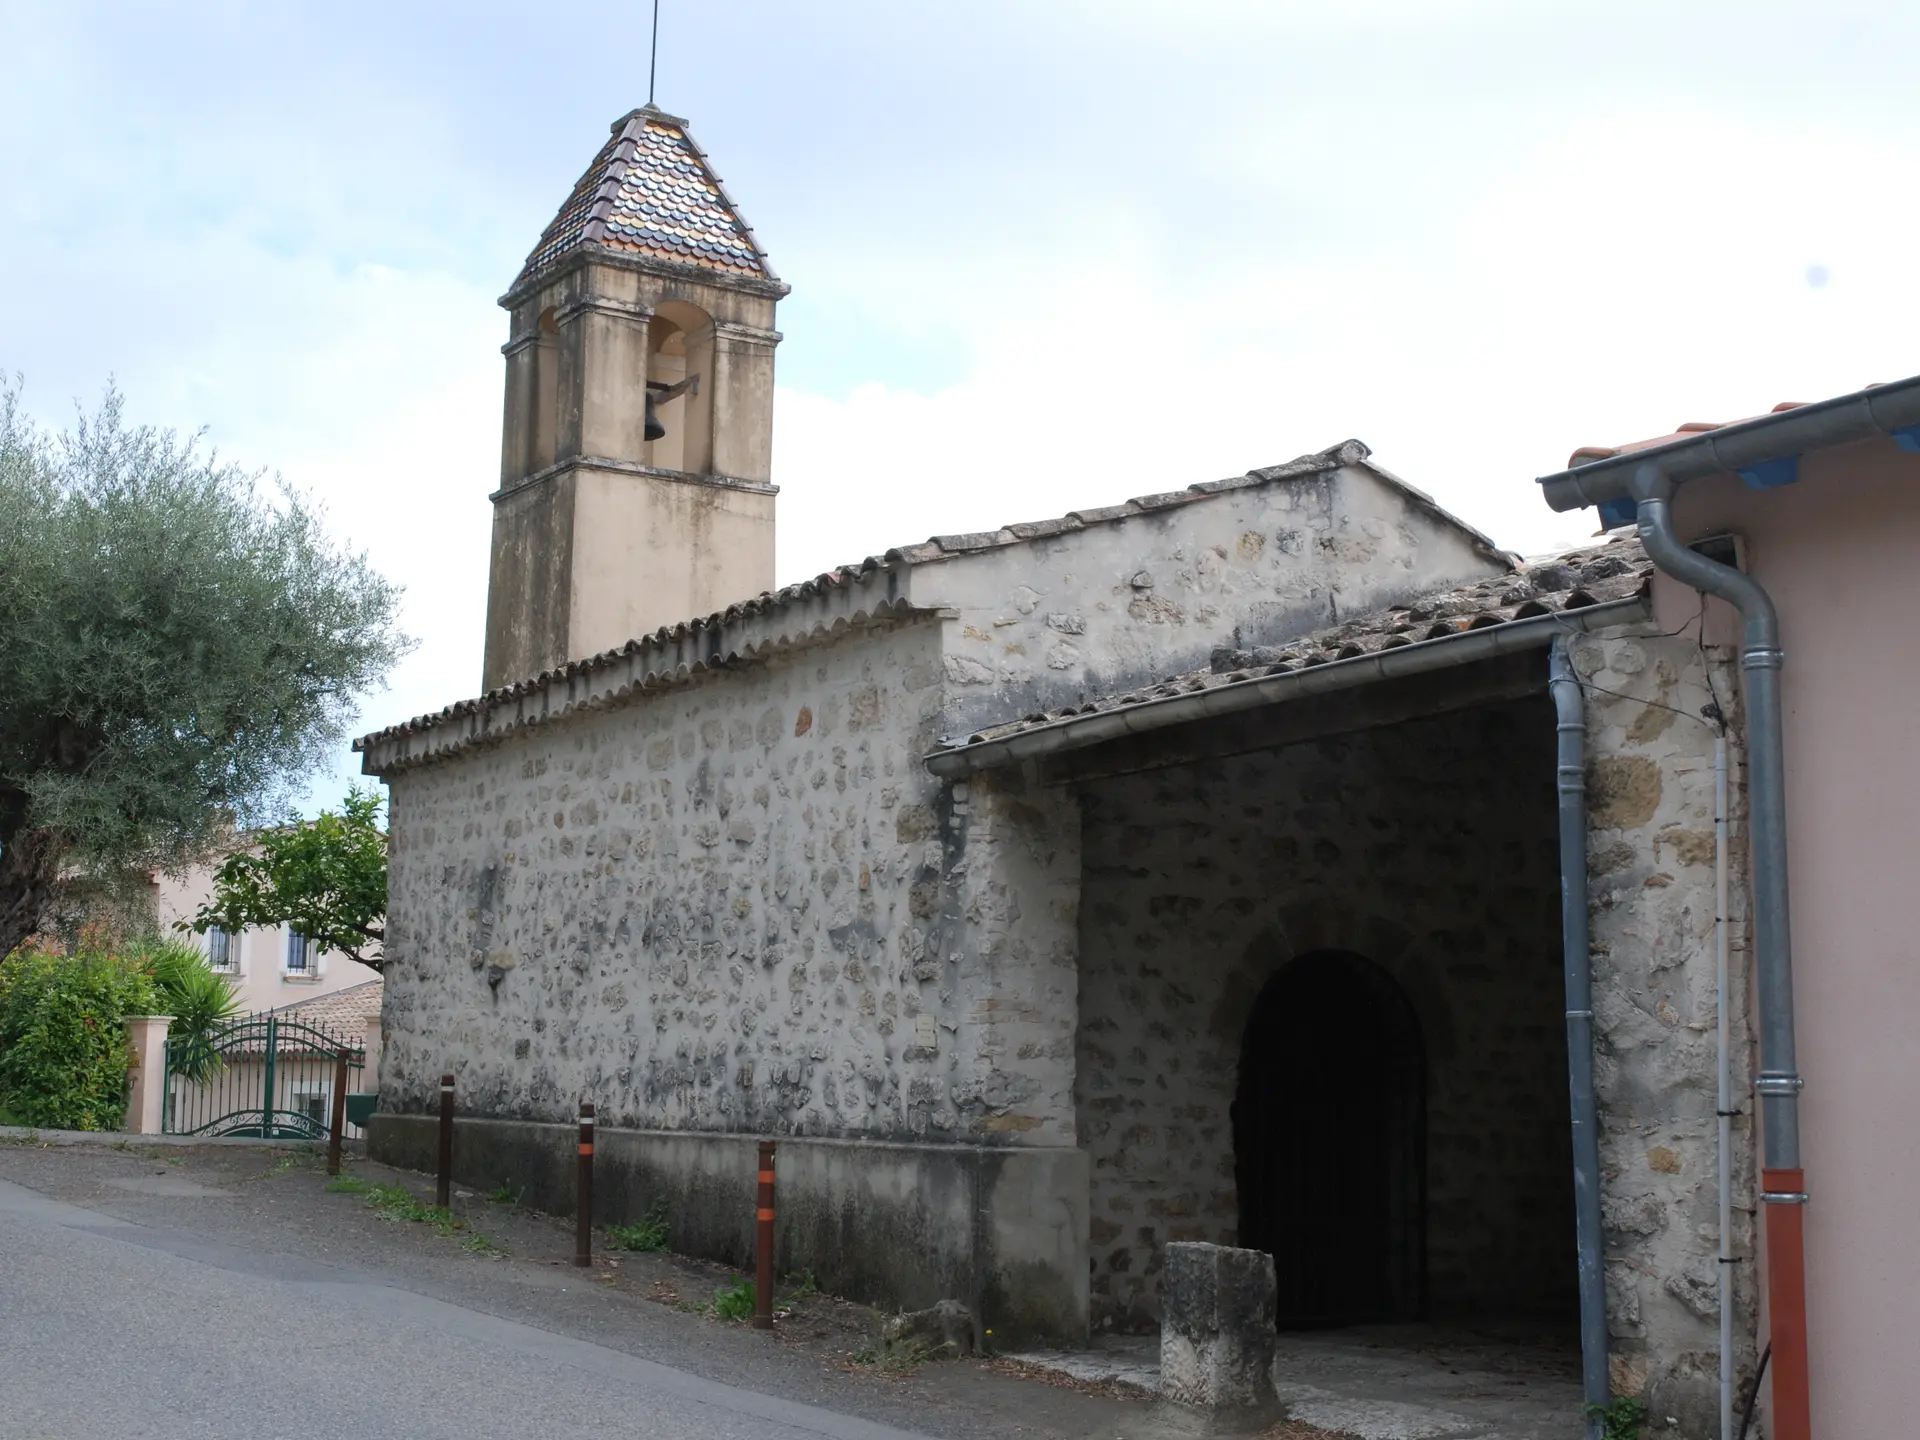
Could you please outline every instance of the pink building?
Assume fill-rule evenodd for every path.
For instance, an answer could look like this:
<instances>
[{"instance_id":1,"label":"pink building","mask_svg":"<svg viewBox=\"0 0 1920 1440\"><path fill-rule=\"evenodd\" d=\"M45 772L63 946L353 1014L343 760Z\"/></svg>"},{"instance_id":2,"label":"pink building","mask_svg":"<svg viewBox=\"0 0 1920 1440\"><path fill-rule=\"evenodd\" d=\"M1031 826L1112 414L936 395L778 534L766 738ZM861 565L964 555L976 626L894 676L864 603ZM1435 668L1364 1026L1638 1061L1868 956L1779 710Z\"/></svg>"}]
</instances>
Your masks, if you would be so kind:
<instances>
[{"instance_id":1,"label":"pink building","mask_svg":"<svg viewBox=\"0 0 1920 1440\"><path fill-rule=\"evenodd\" d=\"M241 1012L252 1013L283 1009L378 980L378 971L343 955L329 951L283 926L251 928L237 935L218 930L181 937L207 953L212 967L226 978L238 996ZM212 898L216 861L194 867L178 875L156 874L153 880L155 913L161 934L174 935L176 924L190 920Z\"/></svg>"},{"instance_id":2,"label":"pink building","mask_svg":"<svg viewBox=\"0 0 1920 1440\"><path fill-rule=\"evenodd\" d=\"M1785 663L1758 673L1778 675L1784 786L1784 852L1790 909L1790 990L1767 975L1765 820L1757 787L1753 831L1759 1106L1768 1117L1762 1186L1762 1210L1764 1296L1758 1341L1773 1346L1773 1368L1761 1403L1779 1440L1895 1436L1912 1430L1909 1372L1920 1305L1920 1251L1911 1234L1915 1192L1920 1190L1920 1132L1906 1102L1920 1084L1920 944L1910 914L1920 782L1913 624L1920 616L1920 381L1908 380L1726 426L1690 425L1668 437L1574 455L1574 468L1541 482L1557 510L1597 502L1609 520L1622 521L1637 508L1642 537L1669 497L1672 532L1683 545L1732 536L1738 566L1772 598ZM1675 578L1664 561L1654 586L1655 624L1666 632L1688 627L1699 609L1693 581ZM1760 787L1761 713L1751 655L1745 673L1747 737ZM1707 636L1734 643L1741 626L1729 606L1712 602ZM1798 1109L1799 1153L1781 1153L1780 1110ZM1804 1322L1796 1314L1797 1235L1804 1224ZM1794 1352L1804 1323L1804 1363Z\"/></svg>"}]
</instances>

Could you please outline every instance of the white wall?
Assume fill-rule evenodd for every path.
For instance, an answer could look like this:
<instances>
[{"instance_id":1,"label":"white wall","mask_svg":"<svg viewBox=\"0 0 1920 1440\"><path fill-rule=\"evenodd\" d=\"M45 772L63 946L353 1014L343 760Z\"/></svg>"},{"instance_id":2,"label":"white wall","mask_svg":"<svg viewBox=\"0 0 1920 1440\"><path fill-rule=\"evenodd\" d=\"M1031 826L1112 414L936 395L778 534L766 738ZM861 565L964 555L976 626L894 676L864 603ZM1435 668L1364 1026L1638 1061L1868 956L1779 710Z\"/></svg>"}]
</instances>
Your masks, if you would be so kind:
<instances>
[{"instance_id":1,"label":"white wall","mask_svg":"<svg viewBox=\"0 0 1920 1440\"><path fill-rule=\"evenodd\" d=\"M316 953L311 975L289 975L285 968L288 939L285 926L250 929L237 939L238 973L228 976L246 1012L280 1009L378 978L377 972L338 953ZM214 864L194 867L181 875L161 875L156 878L158 924L162 934L179 938L206 952L209 936L179 932L173 928L179 922L189 920L212 895Z\"/></svg>"}]
</instances>

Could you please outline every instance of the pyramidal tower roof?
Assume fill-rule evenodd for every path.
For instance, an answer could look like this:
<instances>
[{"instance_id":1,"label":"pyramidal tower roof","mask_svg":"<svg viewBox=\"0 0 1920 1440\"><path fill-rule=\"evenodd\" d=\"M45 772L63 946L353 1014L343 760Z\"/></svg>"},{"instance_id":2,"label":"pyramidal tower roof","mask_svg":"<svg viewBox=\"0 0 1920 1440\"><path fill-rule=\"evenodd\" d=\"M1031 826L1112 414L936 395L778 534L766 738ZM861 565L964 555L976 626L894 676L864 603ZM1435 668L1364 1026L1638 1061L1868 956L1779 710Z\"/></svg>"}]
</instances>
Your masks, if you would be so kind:
<instances>
[{"instance_id":1,"label":"pyramidal tower roof","mask_svg":"<svg viewBox=\"0 0 1920 1440\"><path fill-rule=\"evenodd\" d=\"M582 175L528 257L513 287L513 291L580 250L596 250L677 269L689 267L722 276L781 285L768 259L683 121L650 105L633 111L611 125L611 136Z\"/></svg>"}]
</instances>

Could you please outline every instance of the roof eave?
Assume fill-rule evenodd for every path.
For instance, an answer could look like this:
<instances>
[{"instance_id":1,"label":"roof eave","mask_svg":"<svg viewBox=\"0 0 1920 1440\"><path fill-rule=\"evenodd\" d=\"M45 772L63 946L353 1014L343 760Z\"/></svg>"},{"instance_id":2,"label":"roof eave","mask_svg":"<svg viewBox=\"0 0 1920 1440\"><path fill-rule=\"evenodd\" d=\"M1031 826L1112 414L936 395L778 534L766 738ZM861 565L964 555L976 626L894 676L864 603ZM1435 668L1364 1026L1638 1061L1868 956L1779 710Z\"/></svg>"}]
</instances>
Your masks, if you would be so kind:
<instances>
[{"instance_id":1,"label":"roof eave","mask_svg":"<svg viewBox=\"0 0 1920 1440\"><path fill-rule=\"evenodd\" d=\"M1549 507L1564 512L1631 499L1633 475L1643 466L1654 463L1674 483L1753 468L1778 459L1877 436L1891 436L1920 427L1920 375L1673 440L1660 445L1631 450L1537 479Z\"/></svg>"},{"instance_id":2,"label":"roof eave","mask_svg":"<svg viewBox=\"0 0 1920 1440\"><path fill-rule=\"evenodd\" d=\"M587 264L605 265L752 294L777 301L790 293L790 286L781 281L646 257L590 243L578 243L538 270L523 272L497 303L509 311L540 288Z\"/></svg>"}]
</instances>

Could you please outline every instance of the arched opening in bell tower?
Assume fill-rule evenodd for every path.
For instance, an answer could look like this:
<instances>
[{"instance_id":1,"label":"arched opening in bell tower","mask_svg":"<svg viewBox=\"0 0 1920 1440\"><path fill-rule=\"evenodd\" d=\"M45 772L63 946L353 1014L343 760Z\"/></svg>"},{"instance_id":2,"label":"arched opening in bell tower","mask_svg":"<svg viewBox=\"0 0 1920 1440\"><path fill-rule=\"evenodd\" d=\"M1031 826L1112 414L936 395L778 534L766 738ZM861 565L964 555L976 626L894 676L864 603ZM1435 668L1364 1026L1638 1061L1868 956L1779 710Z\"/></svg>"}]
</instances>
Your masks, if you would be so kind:
<instances>
[{"instance_id":1,"label":"arched opening in bell tower","mask_svg":"<svg viewBox=\"0 0 1920 1440\"><path fill-rule=\"evenodd\" d=\"M554 307L548 306L538 315L533 354L533 386L531 423L527 430L529 451L525 473L536 473L552 465L557 457L558 411L559 334Z\"/></svg>"},{"instance_id":2,"label":"arched opening in bell tower","mask_svg":"<svg viewBox=\"0 0 1920 1440\"><path fill-rule=\"evenodd\" d=\"M653 413L665 433L647 443L647 463L661 469L700 474L712 471L714 325L710 316L693 304L671 300L658 303L648 329L647 379L650 391L659 396L693 379L684 391L656 401Z\"/></svg>"}]
</instances>

